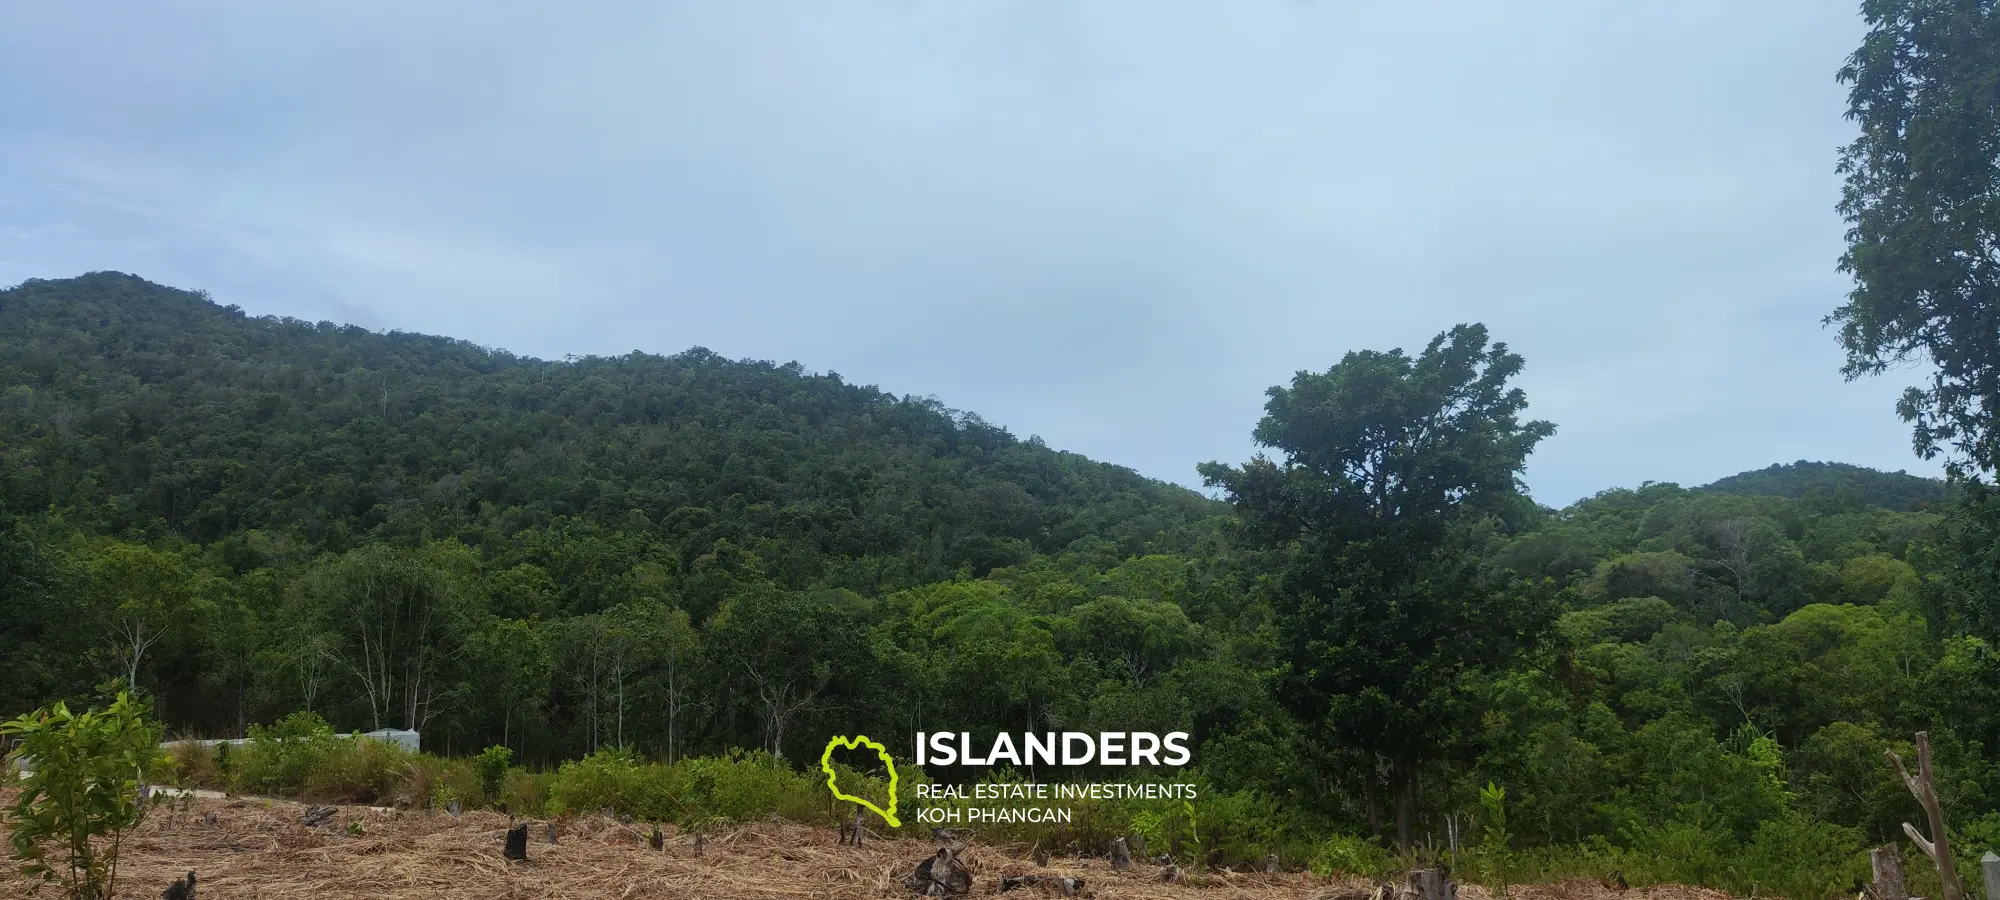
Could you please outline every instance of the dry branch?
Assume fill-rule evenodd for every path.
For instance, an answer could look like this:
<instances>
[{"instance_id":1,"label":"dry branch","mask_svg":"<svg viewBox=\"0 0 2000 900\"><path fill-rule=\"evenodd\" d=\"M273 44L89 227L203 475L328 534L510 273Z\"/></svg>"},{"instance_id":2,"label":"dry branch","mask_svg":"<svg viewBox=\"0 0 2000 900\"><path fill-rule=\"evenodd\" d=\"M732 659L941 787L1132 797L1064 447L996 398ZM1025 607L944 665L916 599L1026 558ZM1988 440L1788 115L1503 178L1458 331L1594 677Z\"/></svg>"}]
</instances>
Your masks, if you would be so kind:
<instances>
[{"instance_id":1,"label":"dry branch","mask_svg":"<svg viewBox=\"0 0 2000 900\"><path fill-rule=\"evenodd\" d=\"M1905 822L1903 826L1905 832L1926 856L1931 858L1940 876L1942 900L1966 900L1951 854L1949 840L1936 787L1927 732L1918 732L1915 737L1918 756L1918 773L1913 777L1894 750L1885 750L1885 754L1927 814L1933 839L1928 839L1912 824Z\"/></svg>"}]
</instances>

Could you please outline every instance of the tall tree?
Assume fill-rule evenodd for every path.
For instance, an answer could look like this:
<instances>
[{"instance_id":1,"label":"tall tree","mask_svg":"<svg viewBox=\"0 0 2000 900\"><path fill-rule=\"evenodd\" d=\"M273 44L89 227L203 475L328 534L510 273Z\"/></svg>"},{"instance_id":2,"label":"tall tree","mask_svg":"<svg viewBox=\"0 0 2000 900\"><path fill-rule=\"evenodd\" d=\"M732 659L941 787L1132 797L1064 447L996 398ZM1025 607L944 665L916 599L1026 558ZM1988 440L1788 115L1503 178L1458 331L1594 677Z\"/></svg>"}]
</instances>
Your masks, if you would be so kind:
<instances>
[{"instance_id":1,"label":"tall tree","mask_svg":"<svg viewBox=\"0 0 2000 900\"><path fill-rule=\"evenodd\" d=\"M1200 471L1211 486L1221 486L1253 533L1289 553L1276 607L1290 668L1284 698L1328 740L1378 754L1390 762L1399 843L1409 846L1420 762L1437 755L1459 709L1458 680L1466 670L1497 667L1549 625L1547 610L1481 586L1467 541L1473 523L1526 505L1518 477L1533 446L1554 431L1547 421L1521 422L1526 394L1506 385L1524 363L1475 323L1440 334L1414 359L1400 350L1351 352L1325 373L1298 372L1290 387L1274 387L1253 438L1283 457L1274 461L1261 453L1240 468L1209 462Z\"/></svg>"},{"instance_id":2,"label":"tall tree","mask_svg":"<svg viewBox=\"0 0 2000 900\"><path fill-rule=\"evenodd\" d=\"M336 637L335 659L356 678L366 702L372 729L392 725L420 731L449 696L446 670L459 654L469 610L484 599L476 594L477 555L456 541L443 541L410 550L375 544L322 560L299 586L326 631Z\"/></svg>"},{"instance_id":3,"label":"tall tree","mask_svg":"<svg viewBox=\"0 0 2000 900\"><path fill-rule=\"evenodd\" d=\"M170 633L196 625L196 620L214 609L214 603L206 594L212 580L193 573L178 556L141 545L115 541L99 541L88 552L89 581L94 598L105 607L104 616L114 636L121 672L129 690L136 690L147 653Z\"/></svg>"},{"instance_id":4,"label":"tall tree","mask_svg":"<svg viewBox=\"0 0 2000 900\"><path fill-rule=\"evenodd\" d=\"M710 653L730 669L732 684L743 695L754 697L762 733L762 748L783 759L788 730L805 715L824 706L828 696L842 689L841 680L867 676L871 659L868 626L860 597L838 590L792 592L756 584L728 599L708 625Z\"/></svg>"},{"instance_id":5,"label":"tall tree","mask_svg":"<svg viewBox=\"0 0 2000 900\"><path fill-rule=\"evenodd\" d=\"M1850 87L1848 116L1860 125L1859 138L1843 149L1838 169L1847 176L1840 210L1851 227L1840 267L1855 277L1854 291L1826 321L1838 325L1849 378L1882 372L1893 363L1925 357L1936 365L1928 387L1909 387L1898 406L1902 417L1913 424L1916 452L1928 459L1950 446L1977 472L1991 471L1997 459L1992 424L2000 411L2000 87L2000 4L1992 0L1865 0L1861 11L1871 30L1837 77Z\"/></svg>"}]
</instances>

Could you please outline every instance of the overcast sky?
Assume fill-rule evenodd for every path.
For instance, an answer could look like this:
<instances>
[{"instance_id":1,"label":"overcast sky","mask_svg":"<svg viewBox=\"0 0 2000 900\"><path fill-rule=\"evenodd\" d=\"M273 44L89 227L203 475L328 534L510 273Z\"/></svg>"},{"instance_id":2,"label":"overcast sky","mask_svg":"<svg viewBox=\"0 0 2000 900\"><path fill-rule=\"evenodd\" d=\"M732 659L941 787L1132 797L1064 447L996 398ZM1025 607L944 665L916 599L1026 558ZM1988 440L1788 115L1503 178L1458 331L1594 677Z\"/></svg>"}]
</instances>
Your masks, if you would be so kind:
<instances>
[{"instance_id":1,"label":"overcast sky","mask_svg":"<svg viewBox=\"0 0 2000 900\"><path fill-rule=\"evenodd\" d=\"M248 311L449 335L540 357L709 348L726 356L792 361L901 394L928 395L1054 445L1194 486L1198 461L1247 459L1265 388L1359 348L1416 348L1456 322L1481 321L1526 358L1531 413L1559 426L1530 463L1530 489L1551 505L1652 479L1690 484L1802 457L1924 472L1892 405L1912 371L1847 384L1825 315L1845 296L1835 154L1852 132L1834 72L1865 31L1852 1L1462 2L915 2L242 2L10 4L0 28L0 284L111 269L213 294Z\"/></svg>"}]
</instances>

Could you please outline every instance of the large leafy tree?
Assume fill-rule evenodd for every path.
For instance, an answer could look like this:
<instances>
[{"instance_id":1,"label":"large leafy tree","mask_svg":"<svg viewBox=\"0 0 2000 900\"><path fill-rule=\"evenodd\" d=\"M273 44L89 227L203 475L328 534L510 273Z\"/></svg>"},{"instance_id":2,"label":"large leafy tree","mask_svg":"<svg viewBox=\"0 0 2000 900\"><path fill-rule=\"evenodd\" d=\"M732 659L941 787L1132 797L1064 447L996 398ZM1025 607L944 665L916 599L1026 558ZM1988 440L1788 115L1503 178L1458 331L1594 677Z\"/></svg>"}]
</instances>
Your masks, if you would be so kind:
<instances>
[{"instance_id":1,"label":"large leafy tree","mask_svg":"<svg viewBox=\"0 0 2000 900\"><path fill-rule=\"evenodd\" d=\"M1902 417L1913 424L1915 450L1926 459L1951 450L1953 470L1969 482L1949 527L1951 602L1942 623L2000 634L2000 503L1981 482L2000 460L1993 423L2000 412L2000 4L1992 0L1866 0L1862 11L1871 31L1838 75L1850 88L1849 117L1860 125L1860 136L1843 150L1840 167L1847 180L1840 208L1851 228L1841 267L1856 279L1848 301L1830 316L1848 356L1844 371L1850 378L1882 372L1893 363L1923 358L1935 365L1928 386L1908 388L1898 406Z\"/></svg>"},{"instance_id":2,"label":"large leafy tree","mask_svg":"<svg viewBox=\"0 0 2000 900\"><path fill-rule=\"evenodd\" d=\"M1843 149L1839 168L1847 179L1840 210L1850 225L1848 250L1839 264L1856 279L1848 301L1829 317L1848 356L1844 371L1850 378L1881 372L1894 363L1927 357L1936 367L1928 386L1907 389L1898 410L1913 425L1916 452L1929 459L1949 446L1978 471L1991 471L1996 460L1992 424L2000 409L2000 4L1990 0L1865 0L1861 11L1872 30L1838 75L1850 88L1850 117L1860 125L1859 138Z\"/></svg>"},{"instance_id":3,"label":"large leafy tree","mask_svg":"<svg viewBox=\"0 0 2000 900\"><path fill-rule=\"evenodd\" d=\"M1255 533L1290 552L1277 612L1290 667L1284 696L1306 721L1318 723L1324 738L1386 758L1395 795L1398 841L1409 846L1420 762L1437 754L1462 710L1458 681L1466 670L1500 666L1550 622L1540 606L1482 586L1468 541L1474 523L1525 506L1518 476L1534 446L1554 430L1546 421L1520 421L1526 394L1507 385L1524 363L1478 325L1461 325L1437 337L1415 358L1401 352L1353 351L1325 373L1298 372L1290 387L1273 387L1254 438L1281 458L1259 455L1239 468L1210 462L1200 469L1208 484L1221 487Z\"/></svg>"}]
</instances>

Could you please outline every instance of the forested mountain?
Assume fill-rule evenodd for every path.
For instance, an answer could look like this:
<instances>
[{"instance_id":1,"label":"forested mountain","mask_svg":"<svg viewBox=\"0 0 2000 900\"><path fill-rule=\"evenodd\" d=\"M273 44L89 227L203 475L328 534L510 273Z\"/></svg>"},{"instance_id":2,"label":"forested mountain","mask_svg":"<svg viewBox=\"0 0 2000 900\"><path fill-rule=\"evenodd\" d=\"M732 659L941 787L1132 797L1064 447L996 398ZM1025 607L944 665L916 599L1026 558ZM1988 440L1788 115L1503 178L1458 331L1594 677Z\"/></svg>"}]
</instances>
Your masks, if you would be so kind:
<instances>
[{"instance_id":1,"label":"forested mountain","mask_svg":"<svg viewBox=\"0 0 2000 900\"><path fill-rule=\"evenodd\" d=\"M614 747L661 758L755 747L799 760L835 733L883 734L899 755L916 730L1188 730L1197 768L1232 815L1307 834L1382 828L1383 758L1330 739L1288 699L1285 573L1296 571L1297 547L1259 542L1253 519L1190 491L1012 437L975 417L787 366L726 361L706 352L545 363L440 338L259 318L126 275L102 274L0 290L0 702L0 715L136 684L175 729L216 736L309 708L342 729L419 726L430 749L462 753L501 743L540 766ZM1415 826L1439 830L1490 781L1506 786L1515 842L1530 846L1608 840L1671 860L1694 840L1718 854L1762 854L1828 870L1908 815L1879 749L1927 727L1955 775L1957 814L2000 833L2000 733L1980 642L1935 628L1940 513L1910 509L1938 496L1931 482L1840 466L1799 463L1687 490L1667 483L1605 492L1561 510L1517 509L1453 532L1452 590L1417 598L1462 619L1409 620L1370 639L1446 646L1507 616L1519 639L1474 663L1432 659L1424 753L1408 764ZM1359 362L1403 366L1394 353Z\"/></svg>"},{"instance_id":2,"label":"forested mountain","mask_svg":"<svg viewBox=\"0 0 2000 900\"><path fill-rule=\"evenodd\" d=\"M245 315L206 298L114 272L28 283L0 293L0 453L5 499L18 509L59 509L69 522L97 533L224 544L238 572L263 564L252 531L311 550L344 550L372 541L454 537L474 547L498 547L526 531L581 527L655 537L681 567L727 546L756 552L782 584L822 583L873 591L990 569L1085 542L1122 556L1221 509L1191 491L1055 450L929 400L896 396L790 365L728 361L699 348L668 358L643 354L552 363L436 337Z\"/></svg>"},{"instance_id":3,"label":"forested mountain","mask_svg":"<svg viewBox=\"0 0 2000 900\"><path fill-rule=\"evenodd\" d=\"M1948 497L1946 483L1940 480L1913 475L1903 471L1885 472L1847 464L1801 461L1786 465L1778 465L1725 477L1705 486L1702 490L1753 496L1760 495L1778 496L1796 499L1817 493L1833 497L1853 497L1868 505L1895 510L1923 509L1943 501Z\"/></svg>"}]
</instances>

